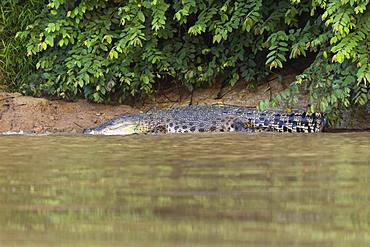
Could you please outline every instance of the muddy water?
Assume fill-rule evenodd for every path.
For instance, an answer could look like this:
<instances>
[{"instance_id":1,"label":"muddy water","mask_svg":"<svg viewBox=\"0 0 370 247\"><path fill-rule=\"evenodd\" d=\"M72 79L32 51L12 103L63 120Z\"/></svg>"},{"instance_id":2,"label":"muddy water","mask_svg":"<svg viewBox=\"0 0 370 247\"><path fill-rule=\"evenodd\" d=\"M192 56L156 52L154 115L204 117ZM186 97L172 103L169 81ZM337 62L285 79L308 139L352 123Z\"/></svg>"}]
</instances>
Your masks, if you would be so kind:
<instances>
[{"instance_id":1,"label":"muddy water","mask_svg":"<svg viewBox=\"0 0 370 247\"><path fill-rule=\"evenodd\" d=\"M240 134L110 137L42 137L0 136L0 246L217 246L367 246L370 242L370 133L342 133L311 135Z\"/></svg>"}]
</instances>

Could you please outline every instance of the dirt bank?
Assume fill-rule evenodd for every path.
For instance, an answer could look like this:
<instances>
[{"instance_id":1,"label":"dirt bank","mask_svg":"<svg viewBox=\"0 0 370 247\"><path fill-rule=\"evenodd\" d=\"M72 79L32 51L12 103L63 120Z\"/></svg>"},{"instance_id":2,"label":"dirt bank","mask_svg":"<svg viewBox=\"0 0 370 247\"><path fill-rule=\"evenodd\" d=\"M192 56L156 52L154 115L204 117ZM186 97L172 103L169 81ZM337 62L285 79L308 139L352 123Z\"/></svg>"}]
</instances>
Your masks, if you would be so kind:
<instances>
[{"instance_id":1,"label":"dirt bank","mask_svg":"<svg viewBox=\"0 0 370 247\"><path fill-rule=\"evenodd\" d=\"M124 112L134 111L131 107L125 106L115 106L91 104L85 101L71 102L66 102L58 100L52 101L46 99L23 96L20 94L0 93L0 132L17 132L22 131L26 133L38 133L57 132L80 133L83 128L103 122Z\"/></svg>"},{"instance_id":2,"label":"dirt bank","mask_svg":"<svg viewBox=\"0 0 370 247\"><path fill-rule=\"evenodd\" d=\"M81 133L84 128L95 126L124 113L144 111L155 108L165 108L188 104L192 100L193 104L212 104L219 103L255 107L259 100L267 98L272 94L282 90L293 77L284 77L285 85L275 80L258 87L256 90L252 91L247 89L246 85L239 85L233 88L225 88L220 92L219 87L196 90L193 96L185 90L170 89L164 90L141 103L134 106L124 105L107 105L91 103L85 100L80 100L76 102L68 102L60 100L52 100L23 96L17 93L0 93L0 132L12 132L35 133L39 134L46 133ZM369 114L362 116L359 120L354 118L350 113L339 128L370 129L370 119ZM220 94L224 96L220 100L218 97ZM300 104L305 105L304 99Z\"/></svg>"}]
</instances>

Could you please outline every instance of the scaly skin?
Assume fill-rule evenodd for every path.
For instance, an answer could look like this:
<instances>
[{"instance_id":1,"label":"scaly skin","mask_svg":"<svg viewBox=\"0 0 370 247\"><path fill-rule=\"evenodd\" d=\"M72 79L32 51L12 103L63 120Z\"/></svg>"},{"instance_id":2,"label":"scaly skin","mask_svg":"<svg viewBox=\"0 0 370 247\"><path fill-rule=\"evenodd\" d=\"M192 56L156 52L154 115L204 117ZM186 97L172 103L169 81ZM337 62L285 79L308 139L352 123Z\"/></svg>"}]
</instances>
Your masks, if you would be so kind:
<instances>
[{"instance_id":1,"label":"scaly skin","mask_svg":"<svg viewBox=\"0 0 370 247\"><path fill-rule=\"evenodd\" d=\"M223 106L215 105L213 106L190 106L158 111L153 111L146 113L128 114L107 122L95 128L83 130L85 134L106 135L150 134L205 132L269 132L273 131L278 132L301 132L308 133L319 132L323 129L325 121L321 113L316 113L309 114L302 111L295 111L290 113L273 110L260 112L253 108L248 108L232 106Z\"/></svg>"}]
</instances>

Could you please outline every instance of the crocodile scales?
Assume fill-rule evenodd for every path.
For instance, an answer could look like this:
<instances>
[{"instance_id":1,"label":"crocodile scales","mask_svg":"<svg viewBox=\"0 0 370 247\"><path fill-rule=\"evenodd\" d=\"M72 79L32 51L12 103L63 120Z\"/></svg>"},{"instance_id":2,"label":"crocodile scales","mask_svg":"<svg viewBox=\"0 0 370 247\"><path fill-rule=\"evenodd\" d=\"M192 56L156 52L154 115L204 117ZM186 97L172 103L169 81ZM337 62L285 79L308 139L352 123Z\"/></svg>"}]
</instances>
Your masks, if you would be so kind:
<instances>
[{"instance_id":1,"label":"crocodile scales","mask_svg":"<svg viewBox=\"0 0 370 247\"><path fill-rule=\"evenodd\" d=\"M234 106L215 105L209 106L189 106L156 111L151 111L144 113L125 114L94 128L84 130L84 134L103 135L153 134L180 133L207 132L293 132L312 133L322 131L325 123L325 119L321 113L307 113L303 111L297 111L287 112L276 110L259 111L254 108L249 108Z\"/></svg>"}]
</instances>

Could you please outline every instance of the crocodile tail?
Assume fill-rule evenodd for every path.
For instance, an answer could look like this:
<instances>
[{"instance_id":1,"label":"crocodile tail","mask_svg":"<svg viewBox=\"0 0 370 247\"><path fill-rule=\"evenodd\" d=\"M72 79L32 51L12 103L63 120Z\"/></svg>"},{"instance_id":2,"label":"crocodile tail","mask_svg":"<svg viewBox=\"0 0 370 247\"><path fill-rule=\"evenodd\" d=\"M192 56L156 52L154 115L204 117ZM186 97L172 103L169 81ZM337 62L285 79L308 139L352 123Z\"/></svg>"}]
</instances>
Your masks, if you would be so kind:
<instances>
[{"instance_id":1,"label":"crocodile tail","mask_svg":"<svg viewBox=\"0 0 370 247\"><path fill-rule=\"evenodd\" d=\"M315 113L299 112L296 112L288 114L283 119L283 129L288 131L289 132L296 132L313 133L320 132L323 130L325 123L325 119L323 114L321 113Z\"/></svg>"},{"instance_id":2,"label":"crocodile tail","mask_svg":"<svg viewBox=\"0 0 370 247\"><path fill-rule=\"evenodd\" d=\"M253 117L240 117L234 120L233 126L236 132L253 132L257 131L276 132L302 132L306 133L321 132L325 124L325 119L322 113L312 113L300 112L286 113L284 112L278 113L270 111L266 111L257 114Z\"/></svg>"},{"instance_id":3,"label":"crocodile tail","mask_svg":"<svg viewBox=\"0 0 370 247\"><path fill-rule=\"evenodd\" d=\"M313 115L314 128L314 132L321 132L324 128L325 127L327 122L324 113L312 113Z\"/></svg>"},{"instance_id":4,"label":"crocodile tail","mask_svg":"<svg viewBox=\"0 0 370 247\"><path fill-rule=\"evenodd\" d=\"M286 122L287 126L293 128L293 132L298 132L313 133L320 132L323 130L325 123L325 119L323 114L321 113L309 113L304 112L300 113L295 113L296 117L296 122L293 122L293 124L289 121Z\"/></svg>"}]
</instances>

